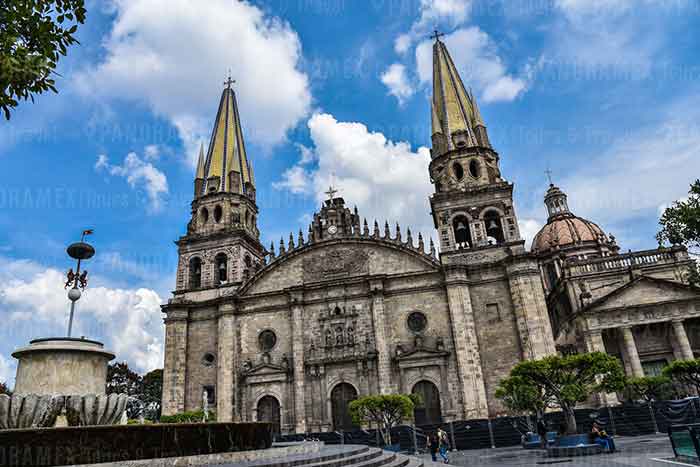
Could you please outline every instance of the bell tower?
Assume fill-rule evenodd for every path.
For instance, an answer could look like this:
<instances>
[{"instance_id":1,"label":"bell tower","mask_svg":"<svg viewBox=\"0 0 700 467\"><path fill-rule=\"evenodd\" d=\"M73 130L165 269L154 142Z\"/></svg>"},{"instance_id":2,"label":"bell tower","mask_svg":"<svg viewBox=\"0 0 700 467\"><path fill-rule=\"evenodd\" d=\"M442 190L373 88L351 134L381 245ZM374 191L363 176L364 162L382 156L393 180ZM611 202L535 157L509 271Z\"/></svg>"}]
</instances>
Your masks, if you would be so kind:
<instances>
[{"instance_id":1,"label":"bell tower","mask_svg":"<svg viewBox=\"0 0 700 467\"><path fill-rule=\"evenodd\" d=\"M432 147L431 151L430 176L435 192L430 199L434 224L439 233L441 252L475 249L522 242L512 199L513 185L502 178L499 165L499 155L492 147L476 100L472 92L466 89L445 45L436 32L433 50Z\"/></svg>"},{"instance_id":2,"label":"bell tower","mask_svg":"<svg viewBox=\"0 0 700 467\"><path fill-rule=\"evenodd\" d=\"M260 233L257 226L258 208L256 204L256 191L252 165L248 160L235 92L232 88L233 81L230 77L225 83L208 149L201 145L194 183L194 196L191 206L191 219L188 224L187 234L176 242L179 248L179 260L177 282L177 291L188 291L240 284L253 274L262 262L266 252L259 240Z\"/></svg>"}]
</instances>

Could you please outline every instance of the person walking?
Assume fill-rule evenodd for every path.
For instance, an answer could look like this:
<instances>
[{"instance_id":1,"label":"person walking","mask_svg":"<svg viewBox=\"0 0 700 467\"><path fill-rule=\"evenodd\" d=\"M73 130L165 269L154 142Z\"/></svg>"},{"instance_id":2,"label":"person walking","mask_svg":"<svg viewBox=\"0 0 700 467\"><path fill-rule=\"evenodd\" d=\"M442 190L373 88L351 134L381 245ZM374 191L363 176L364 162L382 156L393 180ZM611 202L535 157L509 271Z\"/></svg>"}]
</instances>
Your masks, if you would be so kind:
<instances>
[{"instance_id":1,"label":"person walking","mask_svg":"<svg viewBox=\"0 0 700 467\"><path fill-rule=\"evenodd\" d=\"M436 434L431 432L427 439L427 447L430 453L433 462L437 462L437 455L439 447L439 442Z\"/></svg>"},{"instance_id":2,"label":"person walking","mask_svg":"<svg viewBox=\"0 0 700 467\"><path fill-rule=\"evenodd\" d=\"M537 433L540 439L540 445L542 449L546 449L548 444L547 437L547 427L545 422L543 418L539 418L537 424Z\"/></svg>"},{"instance_id":3,"label":"person walking","mask_svg":"<svg viewBox=\"0 0 700 467\"><path fill-rule=\"evenodd\" d=\"M449 459L447 454L449 449L449 442L448 437L446 432L440 428L439 428L437 433L439 446L439 453L445 464L449 464Z\"/></svg>"}]
</instances>

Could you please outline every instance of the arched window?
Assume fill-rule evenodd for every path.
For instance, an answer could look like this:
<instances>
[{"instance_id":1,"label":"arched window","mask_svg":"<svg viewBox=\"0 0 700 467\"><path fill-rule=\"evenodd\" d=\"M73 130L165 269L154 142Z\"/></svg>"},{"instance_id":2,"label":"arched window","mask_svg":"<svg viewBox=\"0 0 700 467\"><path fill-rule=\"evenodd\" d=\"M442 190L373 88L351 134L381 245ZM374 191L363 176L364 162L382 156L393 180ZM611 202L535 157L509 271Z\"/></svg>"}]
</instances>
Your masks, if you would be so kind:
<instances>
[{"instance_id":1,"label":"arched window","mask_svg":"<svg viewBox=\"0 0 700 467\"><path fill-rule=\"evenodd\" d=\"M214 211L214 219L217 223L221 221L223 215L223 211L221 206L220 205L216 205Z\"/></svg>"},{"instance_id":2,"label":"arched window","mask_svg":"<svg viewBox=\"0 0 700 467\"><path fill-rule=\"evenodd\" d=\"M452 167L453 168L453 172L457 180L462 180L464 176L464 170L462 166L457 162L455 162Z\"/></svg>"},{"instance_id":3,"label":"arched window","mask_svg":"<svg viewBox=\"0 0 700 467\"><path fill-rule=\"evenodd\" d=\"M484 221L486 229L487 238L490 244L500 244L505 242L505 237L499 213L494 210L489 210L484 216Z\"/></svg>"},{"instance_id":4,"label":"arched window","mask_svg":"<svg viewBox=\"0 0 700 467\"><path fill-rule=\"evenodd\" d=\"M252 265L252 260L250 255L246 254L244 258L244 263L247 268L250 268Z\"/></svg>"},{"instance_id":5,"label":"arched window","mask_svg":"<svg viewBox=\"0 0 700 467\"><path fill-rule=\"evenodd\" d=\"M421 401L419 405L415 407L414 412L415 424L419 426L424 425L434 425L442 423L442 419L440 397L438 388L432 382L426 381L419 381L414 387L412 393L420 396Z\"/></svg>"},{"instance_id":6,"label":"arched window","mask_svg":"<svg viewBox=\"0 0 700 467\"><path fill-rule=\"evenodd\" d=\"M350 431L360 428L353 423L348 407L351 401L357 399L358 394L354 387L348 383L340 383L331 391L331 396L333 427L334 431Z\"/></svg>"},{"instance_id":7,"label":"arched window","mask_svg":"<svg viewBox=\"0 0 700 467\"><path fill-rule=\"evenodd\" d=\"M227 255L223 253L219 253L215 258L216 270L217 277L220 284L226 283L228 279L228 260Z\"/></svg>"},{"instance_id":8,"label":"arched window","mask_svg":"<svg viewBox=\"0 0 700 467\"><path fill-rule=\"evenodd\" d=\"M480 167L478 161L474 159L470 161L469 166L469 170L471 177L475 178L479 178L480 174Z\"/></svg>"},{"instance_id":9,"label":"arched window","mask_svg":"<svg viewBox=\"0 0 700 467\"><path fill-rule=\"evenodd\" d=\"M455 242L457 249L471 248L471 235L469 227L469 223L468 219L464 216L457 216L453 221L453 226Z\"/></svg>"},{"instance_id":10,"label":"arched window","mask_svg":"<svg viewBox=\"0 0 700 467\"><path fill-rule=\"evenodd\" d=\"M201 288L202 264L202 260L198 257L194 257L190 260L189 267L189 278L190 276L189 284L190 288Z\"/></svg>"},{"instance_id":11,"label":"arched window","mask_svg":"<svg viewBox=\"0 0 700 467\"><path fill-rule=\"evenodd\" d=\"M257 407L257 421L262 422L268 422L273 424L273 434L280 434L280 405L277 399L272 396L264 396L259 401Z\"/></svg>"},{"instance_id":12,"label":"arched window","mask_svg":"<svg viewBox=\"0 0 700 467\"><path fill-rule=\"evenodd\" d=\"M200 217L202 221L202 223L204 223L208 222L209 216L209 212L207 208L205 207L203 207L200 212Z\"/></svg>"}]
</instances>

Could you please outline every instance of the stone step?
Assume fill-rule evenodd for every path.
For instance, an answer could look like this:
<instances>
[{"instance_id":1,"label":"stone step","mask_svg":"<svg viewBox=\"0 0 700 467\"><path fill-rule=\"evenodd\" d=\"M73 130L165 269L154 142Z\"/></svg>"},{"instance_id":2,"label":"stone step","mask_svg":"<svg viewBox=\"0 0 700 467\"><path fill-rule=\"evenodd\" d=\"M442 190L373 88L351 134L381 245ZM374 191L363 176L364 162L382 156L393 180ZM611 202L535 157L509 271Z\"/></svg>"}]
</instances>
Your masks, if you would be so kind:
<instances>
[{"instance_id":1,"label":"stone step","mask_svg":"<svg viewBox=\"0 0 700 467\"><path fill-rule=\"evenodd\" d=\"M370 451L369 446L357 445L347 445L343 446L331 446L323 447L320 452L299 454L282 458L273 458L230 464L225 464L221 467L288 467L307 466L313 464L337 460L341 460L349 457L361 455Z\"/></svg>"},{"instance_id":2,"label":"stone step","mask_svg":"<svg viewBox=\"0 0 700 467\"><path fill-rule=\"evenodd\" d=\"M351 467L386 467L396 462L399 457L403 457L396 454L396 453L381 450L380 455L375 458L371 459L365 461L360 463L352 464Z\"/></svg>"},{"instance_id":3,"label":"stone step","mask_svg":"<svg viewBox=\"0 0 700 467\"><path fill-rule=\"evenodd\" d=\"M376 459L382 456L384 452L380 449L376 448L370 448L360 453L353 453L352 455L326 460L322 460L309 464L305 464L305 467L354 467Z\"/></svg>"}]
</instances>

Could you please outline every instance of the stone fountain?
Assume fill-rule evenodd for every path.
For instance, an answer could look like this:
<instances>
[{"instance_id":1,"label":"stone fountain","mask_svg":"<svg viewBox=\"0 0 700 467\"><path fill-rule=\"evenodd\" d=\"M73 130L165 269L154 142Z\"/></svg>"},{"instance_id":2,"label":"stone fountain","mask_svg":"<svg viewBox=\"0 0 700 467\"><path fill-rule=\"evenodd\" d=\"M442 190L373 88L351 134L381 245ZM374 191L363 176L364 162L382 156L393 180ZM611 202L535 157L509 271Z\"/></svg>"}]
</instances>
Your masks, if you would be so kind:
<instances>
[{"instance_id":1,"label":"stone fountain","mask_svg":"<svg viewBox=\"0 0 700 467\"><path fill-rule=\"evenodd\" d=\"M119 423L125 410L129 398L125 395L105 395L108 363L116 357L113 353L105 349L102 343L92 340L71 337L76 304L87 284L87 271L80 271L82 261L90 259L95 253L94 248L83 240L93 231L85 230L80 242L68 246L68 255L77 260L76 272L70 269L65 287L69 288L68 297L71 303L67 337L33 339L28 346L18 349L12 354L18 361L14 396L0 395L0 429L12 429L56 426L58 418L65 420L60 424L72 426L107 425Z\"/></svg>"}]
</instances>

